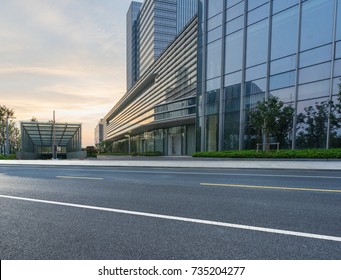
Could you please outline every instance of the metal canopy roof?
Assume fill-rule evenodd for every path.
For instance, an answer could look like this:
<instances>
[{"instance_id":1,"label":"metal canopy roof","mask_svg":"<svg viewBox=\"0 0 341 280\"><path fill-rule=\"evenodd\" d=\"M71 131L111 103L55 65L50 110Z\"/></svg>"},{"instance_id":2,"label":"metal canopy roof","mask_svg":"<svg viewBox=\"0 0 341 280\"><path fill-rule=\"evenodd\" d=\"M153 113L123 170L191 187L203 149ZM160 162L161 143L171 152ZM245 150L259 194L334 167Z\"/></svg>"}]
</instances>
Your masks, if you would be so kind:
<instances>
[{"instance_id":1,"label":"metal canopy roof","mask_svg":"<svg viewBox=\"0 0 341 280\"><path fill-rule=\"evenodd\" d=\"M51 147L53 144L53 123L51 122L46 123L38 122L21 122L22 128L25 130L35 146L47 147ZM56 144L60 147L67 146L69 142L72 138L78 131L81 127L81 124L56 123L55 124L55 130Z\"/></svg>"}]
</instances>

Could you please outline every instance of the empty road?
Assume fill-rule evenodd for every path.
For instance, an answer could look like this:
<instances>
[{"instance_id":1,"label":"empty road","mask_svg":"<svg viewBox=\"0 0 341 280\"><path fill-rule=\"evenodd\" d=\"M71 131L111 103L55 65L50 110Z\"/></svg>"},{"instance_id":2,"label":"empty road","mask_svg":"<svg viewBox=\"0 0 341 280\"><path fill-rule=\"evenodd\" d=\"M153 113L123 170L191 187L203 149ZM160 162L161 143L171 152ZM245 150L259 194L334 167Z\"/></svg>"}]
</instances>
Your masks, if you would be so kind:
<instances>
[{"instance_id":1,"label":"empty road","mask_svg":"<svg viewBox=\"0 0 341 280\"><path fill-rule=\"evenodd\" d=\"M341 259L341 171L226 169L185 168L75 167L30 166L0 165L0 259L67 259L89 259L93 260L120 259L126 260L135 259L332 259Z\"/></svg>"}]
</instances>

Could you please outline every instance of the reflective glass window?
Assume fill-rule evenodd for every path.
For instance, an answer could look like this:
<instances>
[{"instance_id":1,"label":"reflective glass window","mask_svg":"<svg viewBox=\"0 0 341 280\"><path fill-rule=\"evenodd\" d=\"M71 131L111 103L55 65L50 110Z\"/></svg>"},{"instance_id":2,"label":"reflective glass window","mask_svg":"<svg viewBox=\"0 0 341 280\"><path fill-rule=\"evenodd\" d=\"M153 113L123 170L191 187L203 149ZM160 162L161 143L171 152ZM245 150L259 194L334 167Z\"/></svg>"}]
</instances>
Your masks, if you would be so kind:
<instances>
[{"instance_id":1,"label":"reflective glass window","mask_svg":"<svg viewBox=\"0 0 341 280\"><path fill-rule=\"evenodd\" d=\"M225 87L239 83L242 81L242 73L241 71L237 71L239 72L232 73L228 75L225 75L224 79L224 83Z\"/></svg>"},{"instance_id":2,"label":"reflective glass window","mask_svg":"<svg viewBox=\"0 0 341 280\"><path fill-rule=\"evenodd\" d=\"M269 14L269 4L268 4L261 6L249 12L248 13L247 20L247 24L250 25L254 23L263 19L267 18Z\"/></svg>"},{"instance_id":3,"label":"reflective glass window","mask_svg":"<svg viewBox=\"0 0 341 280\"><path fill-rule=\"evenodd\" d=\"M340 41L336 43L335 58L336 59L341 58L341 41Z\"/></svg>"},{"instance_id":4,"label":"reflective glass window","mask_svg":"<svg viewBox=\"0 0 341 280\"><path fill-rule=\"evenodd\" d=\"M273 14L275 14L279 12L295 5L298 4L298 0L284 0L286 1L280 0L273 0Z\"/></svg>"},{"instance_id":5,"label":"reflective glass window","mask_svg":"<svg viewBox=\"0 0 341 280\"><path fill-rule=\"evenodd\" d=\"M333 24L333 19L334 1L328 0L319 0L317 1L307 1L303 3L302 12L302 19L301 42L301 50L305 50L325 44L332 42Z\"/></svg>"},{"instance_id":6,"label":"reflective glass window","mask_svg":"<svg viewBox=\"0 0 341 280\"><path fill-rule=\"evenodd\" d=\"M341 76L341 59L337 60L335 60L334 65L334 77L338 77Z\"/></svg>"},{"instance_id":7,"label":"reflective glass window","mask_svg":"<svg viewBox=\"0 0 341 280\"><path fill-rule=\"evenodd\" d=\"M341 40L341 0L338 0L337 9L337 22L336 33L337 31L336 38L337 40Z\"/></svg>"},{"instance_id":8,"label":"reflective glass window","mask_svg":"<svg viewBox=\"0 0 341 280\"><path fill-rule=\"evenodd\" d=\"M325 96L329 96L329 92L330 84L329 80L323 80L325 81L314 82L316 83L311 83L299 86L298 96L298 100L303 100L308 99L317 98Z\"/></svg>"},{"instance_id":9,"label":"reflective glass window","mask_svg":"<svg viewBox=\"0 0 341 280\"><path fill-rule=\"evenodd\" d=\"M325 98L321 99L315 99L298 102L297 106L298 122L298 128L296 136L296 144L297 148L325 148L326 141L328 117L328 113L326 114L325 110L319 111L316 106L321 104L321 102L325 102L329 99Z\"/></svg>"},{"instance_id":10,"label":"reflective glass window","mask_svg":"<svg viewBox=\"0 0 341 280\"><path fill-rule=\"evenodd\" d=\"M246 69L246 81L248 81L258 79L266 76L267 65L265 64L260 64L262 65L257 65L257 66Z\"/></svg>"},{"instance_id":11,"label":"reflective glass window","mask_svg":"<svg viewBox=\"0 0 341 280\"><path fill-rule=\"evenodd\" d=\"M219 76L221 73L221 40L218 40L214 42L207 45L207 69L206 78L209 79Z\"/></svg>"},{"instance_id":12,"label":"reflective glass window","mask_svg":"<svg viewBox=\"0 0 341 280\"><path fill-rule=\"evenodd\" d=\"M266 62L267 58L268 42L268 23L267 19L252 25L247 28L247 53L246 51L247 59L247 67L259 64Z\"/></svg>"},{"instance_id":13,"label":"reflective glass window","mask_svg":"<svg viewBox=\"0 0 341 280\"><path fill-rule=\"evenodd\" d=\"M222 13L223 7L223 1L219 0L209 0L208 3L208 18L210 18L215 15L219 13Z\"/></svg>"},{"instance_id":14,"label":"reflective glass window","mask_svg":"<svg viewBox=\"0 0 341 280\"><path fill-rule=\"evenodd\" d=\"M265 92L266 88L266 79L260 79L258 80L257 80L246 82L246 93L247 95L251 95Z\"/></svg>"},{"instance_id":15,"label":"reflective glass window","mask_svg":"<svg viewBox=\"0 0 341 280\"><path fill-rule=\"evenodd\" d=\"M219 123L219 119L218 115L212 115L207 117L206 118L206 147L207 151L217 151L218 147L219 130L218 127Z\"/></svg>"},{"instance_id":16,"label":"reflective glass window","mask_svg":"<svg viewBox=\"0 0 341 280\"><path fill-rule=\"evenodd\" d=\"M214 29L219 26L222 25L222 14L220 14L212 18L207 21L207 29L208 31Z\"/></svg>"},{"instance_id":17,"label":"reflective glass window","mask_svg":"<svg viewBox=\"0 0 341 280\"><path fill-rule=\"evenodd\" d=\"M270 90L280 89L281 88L290 87L295 85L295 80L296 74L295 76L296 71L292 71L281 74L275 75L270 77Z\"/></svg>"},{"instance_id":18,"label":"reflective glass window","mask_svg":"<svg viewBox=\"0 0 341 280\"><path fill-rule=\"evenodd\" d=\"M288 71L293 70L296 68L296 55L292 55L281 59L276 60L271 62L270 68L270 72L272 76L273 75Z\"/></svg>"},{"instance_id":19,"label":"reflective glass window","mask_svg":"<svg viewBox=\"0 0 341 280\"><path fill-rule=\"evenodd\" d=\"M242 16L239 17L233 20L226 23L226 35L227 35L243 28L244 26L244 17Z\"/></svg>"},{"instance_id":20,"label":"reflective glass window","mask_svg":"<svg viewBox=\"0 0 341 280\"><path fill-rule=\"evenodd\" d=\"M315 64L323 62L330 61L331 60L332 52L332 45L328 45L321 47L317 48L307 51L301 53L300 56L300 67L304 67Z\"/></svg>"},{"instance_id":21,"label":"reflective glass window","mask_svg":"<svg viewBox=\"0 0 341 280\"><path fill-rule=\"evenodd\" d=\"M333 95L337 95L339 93L340 89L339 85L341 84L341 78L334 78L333 81L333 88L332 93Z\"/></svg>"},{"instance_id":22,"label":"reflective glass window","mask_svg":"<svg viewBox=\"0 0 341 280\"><path fill-rule=\"evenodd\" d=\"M223 149L238 149L239 145L239 134L240 112L240 102L241 88L241 84L238 84L225 88L224 109L225 109L224 114L224 138Z\"/></svg>"},{"instance_id":23,"label":"reflective glass window","mask_svg":"<svg viewBox=\"0 0 341 280\"><path fill-rule=\"evenodd\" d=\"M271 91L270 93L271 95L279 98L279 100L285 103L290 103L295 101L295 87L291 87L287 88L284 88L276 90Z\"/></svg>"},{"instance_id":24,"label":"reflective glass window","mask_svg":"<svg viewBox=\"0 0 341 280\"><path fill-rule=\"evenodd\" d=\"M254 107L257 103L259 101L263 101L265 96L264 91L265 93L266 87L266 79L261 79L259 80L247 82L245 84L245 106L246 108L250 108Z\"/></svg>"},{"instance_id":25,"label":"reflective glass window","mask_svg":"<svg viewBox=\"0 0 341 280\"><path fill-rule=\"evenodd\" d=\"M225 49L225 73L229 73L234 72L241 69L242 67L243 47L242 49L243 43L243 33L244 32L240 31L232 34L228 36L226 36L225 41L226 42Z\"/></svg>"},{"instance_id":26,"label":"reflective glass window","mask_svg":"<svg viewBox=\"0 0 341 280\"><path fill-rule=\"evenodd\" d=\"M206 83L206 91L210 91L215 90L220 88L220 80L222 79L218 78L214 78L216 79L207 80Z\"/></svg>"},{"instance_id":27,"label":"reflective glass window","mask_svg":"<svg viewBox=\"0 0 341 280\"><path fill-rule=\"evenodd\" d=\"M222 28L221 26L217 28L212 30L207 33L207 42L209 43L216 40L221 38L222 36Z\"/></svg>"},{"instance_id":28,"label":"reflective glass window","mask_svg":"<svg viewBox=\"0 0 341 280\"><path fill-rule=\"evenodd\" d=\"M272 25L271 60L286 56L297 52L297 43L298 21L298 7L294 7L290 9L273 16Z\"/></svg>"},{"instance_id":29,"label":"reflective glass window","mask_svg":"<svg viewBox=\"0 0 341 280\"><path fill-rule=\"evenodd\" d=\"M245 2L242 0L226 0L226 7L228 8L235 5L236 4L242 1Z\"/></svg>"},{"instance_id":30,"label":"reflective glass window","mask_svg":"<svg viewBox=\"0 0 341 280\"><path fill-rule=\"evenodd\" d=\"M226 10L226 21L229 21L244 14L244 3L242 2Z\"/></svg>"},{"instance_id":31,"label":"reflective glass window","mask_svg":"<svg viewBox=\"0 0 341 280\"><path fill-rule=\"evenodd\" d=\"M248 9L249 11L259 6L269 2L269 0L249 0L248 3Z\"/></svg>"},{"instance_id":32,"label":"reflective glass window","mask_svg":"<svg viewBox=\"0 0 341 280\"><path fill-rule=\"evenodd\" d=\"M305 68L301 69L299 75L299 84L301 84L324 79L330 78L330 63L328 62L329 63L325 63Z\"/></svg>"}]
</instances>

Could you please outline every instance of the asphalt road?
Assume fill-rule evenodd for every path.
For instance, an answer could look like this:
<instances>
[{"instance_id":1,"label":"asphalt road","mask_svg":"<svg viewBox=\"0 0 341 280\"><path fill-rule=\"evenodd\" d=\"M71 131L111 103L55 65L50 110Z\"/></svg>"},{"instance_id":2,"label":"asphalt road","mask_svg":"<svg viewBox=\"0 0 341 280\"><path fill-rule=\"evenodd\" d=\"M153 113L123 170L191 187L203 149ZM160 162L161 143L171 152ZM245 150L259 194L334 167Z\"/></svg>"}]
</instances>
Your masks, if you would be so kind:
<instances>
[{"instance_id":1,"label":"asphalt road","mask_svg":"<svg viewBox=\"0 0 341 280\"><path fill-rule=\"evenodd\" d=\"M93 260L116 259L178 259L341 259L341 172L333 171L212 169L145 168L14 166L0 165L0 259L88 259Z\"/></svg>"}]
</instances>

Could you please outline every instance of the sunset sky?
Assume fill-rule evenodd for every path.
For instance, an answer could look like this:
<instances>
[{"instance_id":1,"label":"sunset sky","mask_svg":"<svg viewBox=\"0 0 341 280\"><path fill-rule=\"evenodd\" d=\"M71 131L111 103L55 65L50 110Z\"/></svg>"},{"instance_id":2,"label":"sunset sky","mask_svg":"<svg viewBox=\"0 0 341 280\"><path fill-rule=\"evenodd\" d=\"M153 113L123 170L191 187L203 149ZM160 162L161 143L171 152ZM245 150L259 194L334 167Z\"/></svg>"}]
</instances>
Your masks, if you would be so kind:
<instances>
[{"instance_id":1,"label":"sunset sky","mask_svg":"<svg viewBox=\"0 0 341 280\"><path fill-rule=\"evenodd\" d=\"M126 88L125 61L125 35L126 31L125 22L126 13L130 4L131 0L0 0L0 104L15 110L16 121L30 120L34 116L40 121L46 121L51 120L55 109L57 122L74 122L83 124L83 146L94 145L94 129L98 122L115 104L124 93Z\"/></svg>"}]
</instances>

